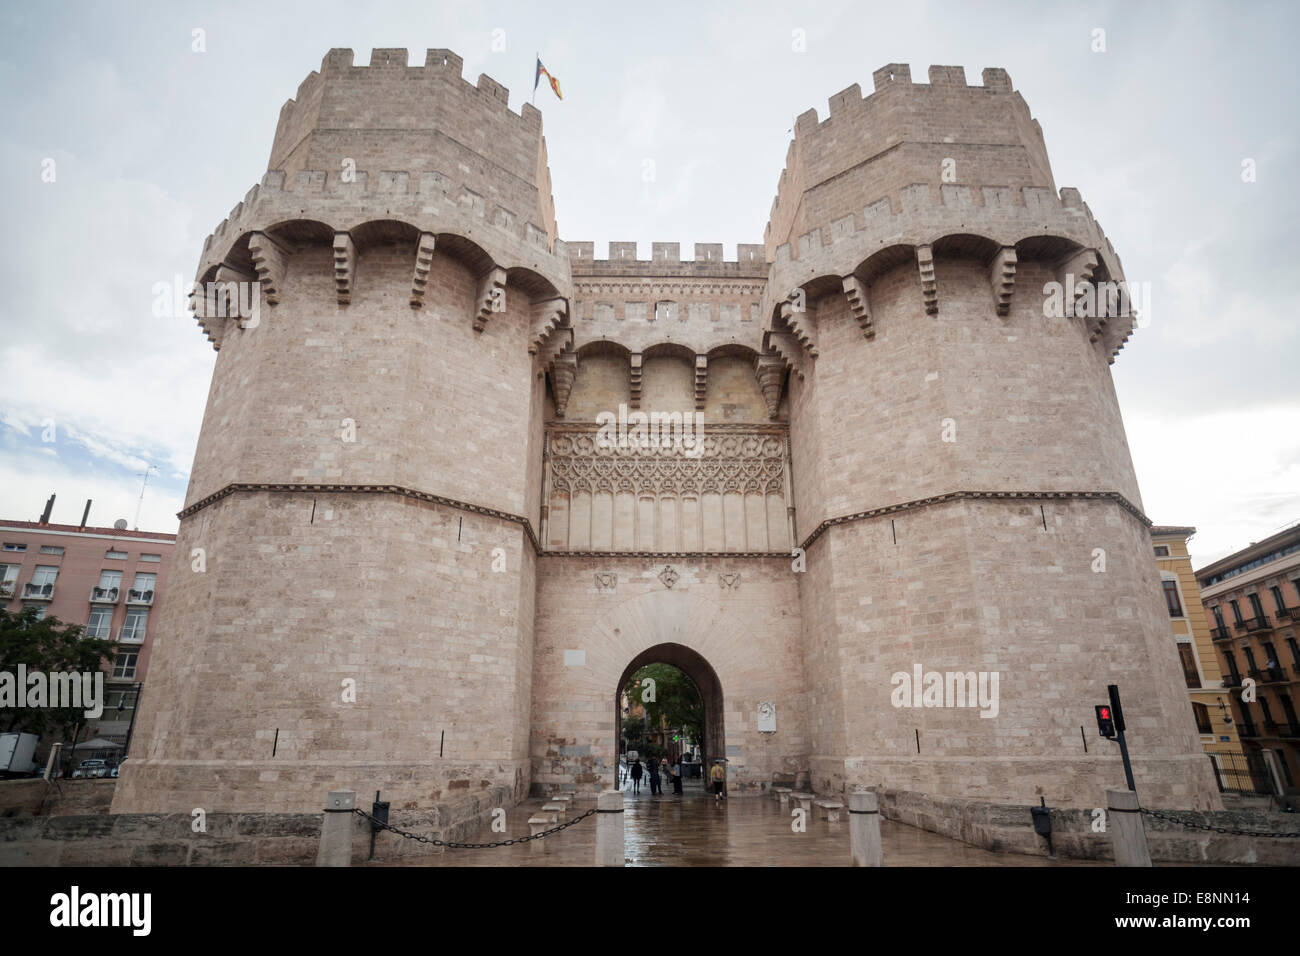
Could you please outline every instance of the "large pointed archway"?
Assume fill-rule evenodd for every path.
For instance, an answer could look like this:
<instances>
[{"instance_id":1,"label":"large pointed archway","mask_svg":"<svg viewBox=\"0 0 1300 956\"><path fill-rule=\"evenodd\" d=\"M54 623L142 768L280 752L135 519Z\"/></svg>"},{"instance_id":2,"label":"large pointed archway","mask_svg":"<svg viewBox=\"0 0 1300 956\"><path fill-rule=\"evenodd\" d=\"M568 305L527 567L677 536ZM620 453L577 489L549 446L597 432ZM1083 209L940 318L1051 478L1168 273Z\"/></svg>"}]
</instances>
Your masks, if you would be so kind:
<instances>
[{"instance_id":1,"label":"large pointed archway","mask_svg":"<svg viewBox=\"0 0 1300 956\"><path fill-rule=\"evenodd\" d=\"M618 754L622 728L622 715L619 695L634 672L649 664L660 663L676 667L693 682L701 697L704 707L704 738L700 743L700 753L706 775L712 760L725 756L724 703L722 685L715 670L703 656L685 645L674 643L661 643L648 648L636 655L626 666L612 691L615 720L614 754ZM618 768L615 764L613 786L618 787Z\"/></svg>"}]
</instances>

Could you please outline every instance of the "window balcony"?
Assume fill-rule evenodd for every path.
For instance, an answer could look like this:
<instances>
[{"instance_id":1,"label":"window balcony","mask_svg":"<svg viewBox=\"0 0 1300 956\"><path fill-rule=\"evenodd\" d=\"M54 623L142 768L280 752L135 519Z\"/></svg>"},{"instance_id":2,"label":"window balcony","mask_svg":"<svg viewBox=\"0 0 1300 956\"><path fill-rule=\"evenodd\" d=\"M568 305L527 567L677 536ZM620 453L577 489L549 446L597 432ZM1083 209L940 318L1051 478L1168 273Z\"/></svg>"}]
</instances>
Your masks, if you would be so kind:
<instances>
[{"instance_id":1,"label":"window balcony","mask_svg":"<svg viewBox=\"0 0 1300 956\"><path fill-rule=\"evenodd\" d=\"M13 599L17 590L17 585L15 581L0 582L0 600L7 602Z\"/></svg>"},{"instance_id":2,"label":"window balcony","mask_svg":"<svg viewBox=\"0 0 1300 956\"><path fill-rule=\"evenodd\" d=\"M120 597L120 588L116 587L107 588L99 587L93 587L90 596L90 603L99 604L116 604Z\"/></svg>"},{"instance_id":3,"label":"window balcony","mask_svg":"<svg viewBox=\"0 0 1300 956\"><path fill-rule=\"evenodd\" d=\"M123 625L118 632L118 639L119 643L130 644L141 644L144 640L145 634L145 630L144 626L134 627Z\"/></svg>"},{"instance_id":4,"label":"window balcony","mask_svg":"<svg viewBox=\"0 0 1300 956\"><path fill-rule=\"evenodd\" d=\"M1256 726L1252 721L1244 719L1240 722L1238 729L1238 735L1242 738L1259 738L1260 734Z\"/></svg>"},{"instance_id":5,"label":"window balcony","mask_svg":"<svg viewBox=\"0 0 1300 956\"><path fill-rule=\"evenodd\" d=\"M144 590L129 589L127 593L127 605L134 605L151 606L154 598L154 589Z\"/></svg>"},{"instance_id":6,"label":"window balcony","mask_svg":"<svg viewBox=\"0 0 1300 956\"><path fill-rule=\"evenodd\" d=\"M1242 686L1242 679L1239 673L1229 672L1223 676L1222 683L1225 688L1233 688Z\"/></svg>"},{"instance_id":7,"label":"window balcony","mask_svg":"<svg viewBox=\"0 0 1300 956\"><path fill-rule=\"evenodd\" d=\"M37 600L52 601L54 590L54 583L38 584L31 582L27 582L23 587L22 598L30 600Z\"/></svg>"},{"instance_id":8,"label":"window balcony","mask_svg":"<svg viewBox=\"0 0 1300 956\"><path fill-rule=\"evenodd\" d=\"M1300 606L1288 608L1278 608L1276 612L1276 616L1279 622L1288 619L1293 622L1300 622Z\"/></svg>"},{"instance_id":9,"label":"window balcony","mask_svg":"<svg viewBox=\"0 0 1300 956\"><path fill-rule=\"evenodd\" d=\"M1228 627L1224 625L1225 626L1212 628L1211 631L1212 639L1216 641L1223 640L1230 640L1232 636Z\"/></svg>"},{"instance_id":10,"label":"window balcony","mask_svg":"<svg viewBox=\"0 0 1300 956\"><path fill-rule=\"evenodd\" d=\"M1272 625L1266 616L1261 616L1249 618L1240 623L1238 627L1244 629L1246 632L1251 633L1271 629Z\"/></svg>"},{"instance_id":11,"label":"window balcony","mask_svg":"<svg viewBox=\"0 0 1300 956\"><path fill-rule=\"evenodd\" d=\"M1294 723L1282 723L1278 725L1278 733L1280 737L1289 738L1296 738L1300 737L1300 724Z\"/></svg>"},{"instance_id":12,"label":"window balcony","mask_svg":"<svg viewBox=\"0 0 1300 956\"><path fill-rule=\"evenodd\" d=\"M1285 667L1277 664L1276 666L1257 669L1250 671L1250 676L1258 683L1282 683L1288 680Z\"/></svg>"}]
</instances>

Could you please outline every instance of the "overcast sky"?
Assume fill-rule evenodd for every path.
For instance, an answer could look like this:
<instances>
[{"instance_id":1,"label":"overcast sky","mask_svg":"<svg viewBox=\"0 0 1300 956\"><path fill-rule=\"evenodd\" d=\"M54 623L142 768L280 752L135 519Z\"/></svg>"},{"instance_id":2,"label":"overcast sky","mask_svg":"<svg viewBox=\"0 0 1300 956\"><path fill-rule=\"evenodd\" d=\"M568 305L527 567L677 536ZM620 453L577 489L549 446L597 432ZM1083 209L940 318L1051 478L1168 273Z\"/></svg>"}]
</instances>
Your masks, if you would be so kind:
<instances>
[{"instance_id":1,"label":"overcast sky","mask_svg":"<svg viewBox=\"0 0 1300 956\"><path fill-rule=\"evenodd\" d=\"M470 82L484 71L508 87L514 111L530 97L535 52L561 81L565 100L539 89L561 238L637 242L645 258L651 241L710 242L760 242L796 115L855 83L870 92L872 70L891 62L907 62L922 83L931 64L961 65L975 84L984 66L1004 67L1042 125L1057 184L1078 187L1123 259L1128 280L1152 283L1151 325L1137 332L1113 367L1147 513L1156 523L1196 525L1192 548L1198 567L1300 518L1300 338L1297 321L1297 32L1300 4L1082 3L499 3L260 3L99 3L12 6L0 13L0 166L5 223L0 263L0 518L36 519L49 493L58 492L53 520L76 523L86 498L94 498L92 524L134 517L146 462L157 466L141 508L141 528L175 531L216 355L189 315L153 315L155 283L192 280L203 239L263 174L280 108L331 47L351 47L360 66L374 47L406 47L419 65L427 47L447 47L462 55ZM656 183L641 181L646 158L656 161ZM1244 159L1254 160L1258 181L1242 182ZM206 52L193 51L195 28L203 29ZM1105 30L1105 52L1093 51L1097 29ZM795 30L805 31L806 50L795 51ZM52 158L55 181L41 180Z\"/></svg>"}]
</instances>

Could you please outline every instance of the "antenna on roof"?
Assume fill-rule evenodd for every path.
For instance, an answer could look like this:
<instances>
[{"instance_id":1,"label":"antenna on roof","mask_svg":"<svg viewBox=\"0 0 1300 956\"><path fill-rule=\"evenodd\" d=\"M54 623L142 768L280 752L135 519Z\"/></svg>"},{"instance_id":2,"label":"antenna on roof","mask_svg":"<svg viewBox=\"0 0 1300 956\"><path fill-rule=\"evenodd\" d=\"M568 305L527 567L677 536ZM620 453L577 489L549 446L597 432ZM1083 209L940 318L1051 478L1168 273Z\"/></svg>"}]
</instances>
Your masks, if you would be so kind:
<instances>
[{"instance_id":1,"label":"antenna on roof","mask_svg":"<svg viewBox=\"0 0 1300 956\"><path fill-rule=\"evenodd\" d=\"M143 478L141 491L137 505L137 509L133 523L133 530L139 531L138 521L149 476L152 471L159 470L156 466L149 464L141 477Z\"/></svg>"}]
</instances>

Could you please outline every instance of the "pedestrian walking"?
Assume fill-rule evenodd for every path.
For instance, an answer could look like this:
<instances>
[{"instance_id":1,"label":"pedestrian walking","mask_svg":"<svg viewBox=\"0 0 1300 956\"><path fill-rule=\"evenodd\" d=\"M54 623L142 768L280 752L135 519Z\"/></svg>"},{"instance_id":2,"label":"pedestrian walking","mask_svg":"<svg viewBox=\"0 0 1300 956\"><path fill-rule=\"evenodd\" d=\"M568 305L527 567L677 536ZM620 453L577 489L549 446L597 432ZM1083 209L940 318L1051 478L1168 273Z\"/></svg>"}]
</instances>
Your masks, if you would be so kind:
<instances>
[{"instance_id":1,"label":"pedestrian walking","mask_svg":"<svg viewBox=\"0 0 1300 956\"><path fill-rule=\"evenodd\" d=\"M634 794L639 794L639 789L640 783L643 773L643 767L638 757L632 765L630 773L633 785L633 790Z\"/></svg>"},{"instance_id":2,"label":"pedestrian walking","mask_svg":"<svg viewBox=\"0 0 1300 956\"><path fill-rule=\"evenodd\" d=\"M683 795L682 780L682 770L679 757L675 757L671 767L671 773L674 795Z\"/></svg>"},{"instance_id":3,"label":"pedestrian walking","mask_svg":"<svg viewBox=\"0 0 1300 956\"><path fill-rule=\"evenodd\" d=\"M710 773L710 778L712 782L715 796L715 803L720 803L723 799L725 788L725 771L721 759L715 761Z\"/></svg>"},{"instance_id":4,"label":"pedestrian walking","mask_svg":"<svg viewBox=\"0 0 1300 956\"><path fill-rule=\"evenodd\" d=\"M661 779L659 762L656 758L650 757L647 763L649 778L649 782L652 795L662 795Z\"/></svg>"}]
</instances>

